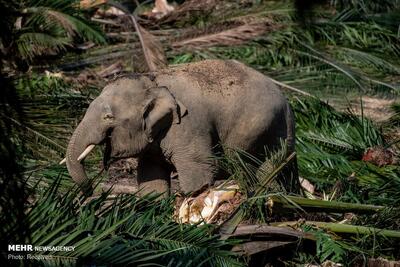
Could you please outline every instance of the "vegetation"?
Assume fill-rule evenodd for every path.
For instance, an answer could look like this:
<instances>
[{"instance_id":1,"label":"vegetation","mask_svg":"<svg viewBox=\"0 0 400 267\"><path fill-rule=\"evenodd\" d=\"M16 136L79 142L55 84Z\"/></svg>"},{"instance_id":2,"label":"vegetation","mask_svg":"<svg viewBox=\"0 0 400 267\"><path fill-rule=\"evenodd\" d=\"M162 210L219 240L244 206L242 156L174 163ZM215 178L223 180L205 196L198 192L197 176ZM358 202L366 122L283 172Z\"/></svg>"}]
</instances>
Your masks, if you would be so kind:
<instances>
[{"instance_id":1,"label":"vegetation","mask_svg":"<svg viewBox=\"0 0 400 267\"><path fill-rule=\"evenodd\" d=\"M64 156L67 140L85 109L106 82L121 72L142 71L143 60L139 40L127 16L108 14L106 5L80 9L78 1L31 1L12 2L0 1L6 23L1 26L1 67L3 90L0 116L1 134L1 178L1 244L67 245L76 247L73 252L46 252L52 258L35 262L44 265L89 265L200 266L217 266L256 265L266 260L274 264L321 264L328 260L346 265L366 264L374 258L382 257L389 260L400 260L399 232L400 228L400 168L398 164L399 146L399 103L392 102L392 115L380 121L372 121L365 113L364 97L396 100L400 90L400 1L340 0L319 2L310 7L301 6L301 1L181 1L174 11L159 19L143 16L153 5L147 1L130 9L146 30L143 35L162 44L169 64L178 64L209 58L235 59L244 62L271 77L289 96L296 116L297 158L301 177L315 186L314 192L305 192L303 196L292 196L276 183L276 176L294 157L287 159L282 151L268 156L263 163L240 151L220 159L220 163L240 186L245 199L221 227L213 225L181 225L173 221L174 198L159 201L154 194L141 199L134 195L112 195L108 191L93 199L81 196L69 177L65 167L57 164ZM247 257L234 248L249 241L247 236L225 238L241 221L253 224L263 223L302 230L304 241L288 239L287 257L271 257L264 248L267 258ZM100 158L99 152L90 163L92 177L98 182L107 177L97 163ZM271 233L262 233L259 242L276 242ZM106 14L99 18L94 15L99 10ZM7 256L6 249L2 250L2 257Z\"/></svg>"},{"instance_id":2,"label":"vegetation","mask_svg":"<svg viewBox=\"0 0 400 267\"><path fill-rule=\"evenodd\" d=\"M78 189L74 187L64 194L60 194L60 182L57 178L51 186L41 194L27 213L25 218L30 227L30 242L39 246L75 246L73 251L58 251L45 253L52 256L47 263L51 265L94 265L114 264L121 265L129 264L142 265L155 265L184 266L188 264L194 265L219 266L236 266L240 265L232 252L225 250L224 246L234 245L229 241L219 240L217 236L212 234L212 226L208 225L198 226L176 224L171 219L173 208L172 203L173 199L157 200L158 195L154 195L143 198L139 198L134 195L123 195L111 197L107 191L98 198L90 199L78 196ZM10 235L14 231L13 226L8 224Z\"/></svg>"}]
</instances>

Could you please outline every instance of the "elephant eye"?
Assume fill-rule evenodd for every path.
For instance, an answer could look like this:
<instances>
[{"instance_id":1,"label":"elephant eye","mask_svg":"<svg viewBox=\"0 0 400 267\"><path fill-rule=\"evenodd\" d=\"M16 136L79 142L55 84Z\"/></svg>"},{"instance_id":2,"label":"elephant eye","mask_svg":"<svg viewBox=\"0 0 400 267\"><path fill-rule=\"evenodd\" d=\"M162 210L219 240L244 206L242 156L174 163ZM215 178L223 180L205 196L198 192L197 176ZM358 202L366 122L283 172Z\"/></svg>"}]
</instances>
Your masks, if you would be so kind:
<instances>
[{"instance_id":1,"label":"elephant eye","mask_svg":"<svg viewBox=\"0 0 400 267\"><path fill-rule=\"evenodd\" d=\"M103 118L105 120L109 120L114 119L114 116L110 113L106 113Z\"/></svg>"},{"instance_id":2,"label":"elephant eye","mask_svg":"<svg viewBox=\"0 0 400 267\"><path fill-rule=\"evenodd\" d=\"M122 126L125 128L130 128L130 125L129 127L130 123L130 120L128 119L124 119L122 123Z\"/></svg>"}]
</instances>

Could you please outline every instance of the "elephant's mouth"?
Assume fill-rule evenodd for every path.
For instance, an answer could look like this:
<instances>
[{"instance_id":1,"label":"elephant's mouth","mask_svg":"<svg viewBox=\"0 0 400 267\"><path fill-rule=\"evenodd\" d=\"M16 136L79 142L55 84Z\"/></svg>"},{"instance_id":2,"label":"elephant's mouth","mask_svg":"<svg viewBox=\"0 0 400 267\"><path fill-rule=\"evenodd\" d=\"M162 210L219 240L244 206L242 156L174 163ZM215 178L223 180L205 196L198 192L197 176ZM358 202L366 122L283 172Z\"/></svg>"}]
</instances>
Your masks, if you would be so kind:
<instances>
[{"instance_id":1,"label":"elephant's mouth","mask_svg":"<svg viewBox=\"0 0 400 267\"><path fill-rule=\"evenodd\" d=\"M111 139L112 138L108 137L104 140L105 147L103 155L103 165L106 171L107 170L108 170L110 165L117 160L114 156L113 158L111 153L112 153Z\"/></svg>"},{"instance_id":2,"label":"elephant's mouth","mask_svg":"<svg viewBox=\"0 0 400 267\"><path fill-rule=\"evenodd\" d=\"M130 151L122 150L124 151L119 151L112 146L112 140L110 135L103 140L102 145L104 145L103 158L103 165L106 171L107 170L109 169L110 165L119 160L129 158L134 158L139 156L138 154L134 154L129 152Z\"/></svg>"},{"instance_id":3,"label":"elephant's mouth","mask_svg":"<svg viewBox=\"0 0 400 267\"><path fill-rule=\"evenodd\" d=\"M121 149L118 147L113 146L112 133L112 128L107 133L105 138L97 144L91 144L87 146L85 150L81 153L77 159L78 162L82 162L91 152L96 146L100 146L103 151L103 165L105 170L109 169L110 165L117 161L122 159L138 157L139 154L132 153L126 149ZM64 160L59 163L62 164Z\"/></svg>"}]
</instances>

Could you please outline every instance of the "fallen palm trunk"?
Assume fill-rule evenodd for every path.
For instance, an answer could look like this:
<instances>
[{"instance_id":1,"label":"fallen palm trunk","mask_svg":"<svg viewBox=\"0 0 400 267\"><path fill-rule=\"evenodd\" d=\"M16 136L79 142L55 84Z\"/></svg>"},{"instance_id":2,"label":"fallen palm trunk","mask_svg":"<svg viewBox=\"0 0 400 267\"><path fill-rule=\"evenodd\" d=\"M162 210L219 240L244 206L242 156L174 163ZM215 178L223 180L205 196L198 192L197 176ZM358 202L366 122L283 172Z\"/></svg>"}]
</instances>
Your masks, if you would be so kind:
<instances>
[{"instance_id":1,"label":"fallen palm trunk","mask_svg":"<svg viewBox=\"0 0 400 267\"><path fill-rule=\"evenodd\" d=\"M253 241L249 242L246 242L242 244L234 246L232 249L232 251L242 255L249 256L262 252L265 252L269 250L279 248L286 247L295 243L297 243L293 241L289 242L290 241Z\"/></svg>"},{"instance_id":2,"label":"fallen palm trunk","mask_svg":"<svg viewBox=\"0 0 400 267\"><path fill-rule=\"evenodd\" d=\"M264 224L257 224L255 225L239 225L232 234L221 235L221 239L224 240L232 237L237 238L246 238L246 241L233 247L232 251L248 256L273 249L285 247L296 244L304 239L316 240L315 239L313 234L295 230L284 227L277 227Z\"/></svg>"},{"instance_id":3,"label":"fallen palm trunk","mask_svg":"<svg viewBox=\"0 0 400 267\"><path fill-rule=\"evenodd\" d=\"M333 223L310 221L301 222L297 221L291 221L287 222L281 222L271 223L271 225L279 227L297 227L301 225L308 225L323 229L332 232L342 234L351 234L372 235L377 235L386 237L391 238L400 238L400 231L382 229L378 228L352 225L347 224Z\"/></svg>"},{"instance_id":4,"label":"fallen palm trunk","mask_svg":"<svg viewBox=\"0 0 400 267\"><path fill-rule=\"evenodd\" d=\"M386 207L381 206L361 204L322 200L310 199L300 197L292 196L282 196L276 195L268 198L267 205L270 210L275 211L273 210L290 209L301 209L305 211L314 212L323 212L344 213L348 212L363 213L375 213L383 210Z\"/></svg>"},{"instance_id":5,"label":"fallen palm trunk","mask_svg":"<svg viewBox=\"0 0 400 267\"><path fill-rule=\"evenodd\" d=\"M285 237L285 239L296 240L302 238L306 238L313 239L313 235L311 234L284 227L271 226L266 224L257 224L255 225L239 225L232 234L225 234L221 235L221 239L226 239L232 237L248 236L249 235L253 236L274 237Z\"/></svg>"}]
</instances>

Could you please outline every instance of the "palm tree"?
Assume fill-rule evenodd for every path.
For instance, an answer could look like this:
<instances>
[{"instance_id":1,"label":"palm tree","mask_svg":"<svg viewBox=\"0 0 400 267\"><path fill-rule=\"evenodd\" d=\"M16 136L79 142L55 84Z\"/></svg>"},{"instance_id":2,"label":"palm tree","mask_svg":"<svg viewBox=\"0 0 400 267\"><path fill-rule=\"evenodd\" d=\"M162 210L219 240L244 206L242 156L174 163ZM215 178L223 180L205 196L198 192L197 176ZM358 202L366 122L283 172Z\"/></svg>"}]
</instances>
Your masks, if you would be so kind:
<instances>
[{"instance_id":1,"label":"palm tree","mask_svg":"<svg viewBox=\"0 0 400 267\"><path fill-rule=\"evenodd\" d=\"M79 8L79 1L69 1L65 0L47 1L26 0L11 4L9 1L1 1L1 5L4 13L9 13L6 21L11 25L7 40L2 40L3 44L4 53L7 58L12 59L18 63L26 65L38 56L51 55L56 55L73 46L76 42L89 41L101 44L105 44L105 39L102 33L93 25L85 19L82 12Z\"/></svg>"}]
</instances>

